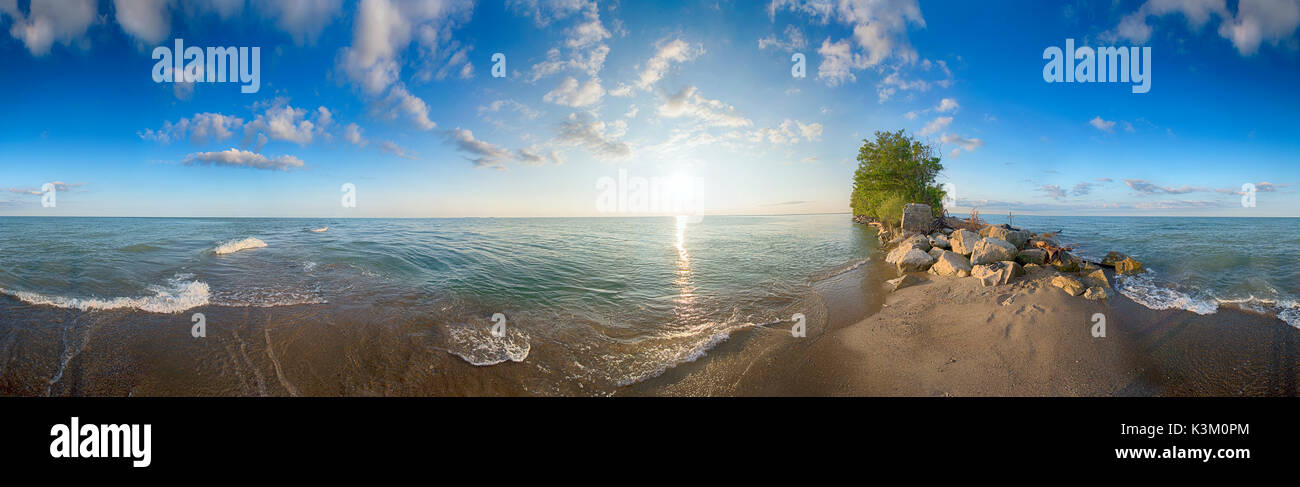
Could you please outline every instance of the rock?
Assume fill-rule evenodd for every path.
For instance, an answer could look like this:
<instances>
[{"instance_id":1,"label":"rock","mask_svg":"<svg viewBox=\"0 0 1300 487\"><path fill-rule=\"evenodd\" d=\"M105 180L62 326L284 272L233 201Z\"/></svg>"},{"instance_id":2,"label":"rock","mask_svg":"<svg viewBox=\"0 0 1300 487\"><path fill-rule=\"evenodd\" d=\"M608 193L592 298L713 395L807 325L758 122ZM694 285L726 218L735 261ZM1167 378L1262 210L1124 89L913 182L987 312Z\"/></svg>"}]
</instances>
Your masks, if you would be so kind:
<instances>
[{"instance_id":1,"label":"rock","mask_svg":"<svg viewBox=\"0 0 1300 487\"><path fill-rule=\"evenodd\" d=\"M1024 275L1024 270L1020 265L1014 262L1006 261L999 261L988 264L975 266L971 272L971 276L980 280L984 287L1008 284L1016 277Z\"/></svg>"},{"instance_id":2,"label":"rock","mask_svg":"<svg viewBox=\"0 0 1300 487\"><path fill-rule=\"evenodd\" d=\"M1092 271L1082 274L1081 273L1082 281L1087 287L1097 287L1109 289L1111 286L1102 269L1098 268Z\"/></svg>"},{"instance_id":3,"label":"rock","mask_svg":"<svg viewBox=\"0 0 1300 487\"><path fill-rule=\"evenodd\" d=\"M950 228L944 228L940 231L945 235L951 235L954 231L954 229Z\"/></svg>"},{"instance_id":4,"label":"rock","mask_svg":"<svg viewBox=\"0 0 1300 487\"><path fill-rule=\"evenodd\" d=\"M1113 266L1116 272L1122 274L1136 274L1142 272L1142 264L1134 258L1119 252L1110 252L1102 261L1102 265Z\"/></svg>"},{"instance_id":5,"label":"rock","mask_svg":"<svg viewBox=\"0 0 1300 487\"><path fill-rule=\"evenodd\" d=\"M1042 269L1043 267L1038 264L1029 263L1024 265L1024 270L1028 273L1032 273Z\"/></svg>"},{"instance_id":6,"label":"rock","mask_svg":"<svg viewBox=\"0 0 1300 487\"><path fill-rule=\"evenodd\" d=\"M906 251L895 263L900 272L923 272L930 268L934 261L927 253L919 249L911 248Z\"/></svg>"},{"instance_id":7,"label":"rock","mask_svg":"<svg viewBox=\"0 0 1300 487\"><path fill-rule=\"evenodd\" d=\"M896 264L909 250L913 250L909 247L900 246L895 248L888 252L885 258L885 262L889 264Z\"/></svg>"},{"instance_id":8,"label":"rock","mask_svg":"<svg viewBox=\"0 0 1300 487\"><path fill-rule=\"evenodd\" d=\"M1018 250L1011 244L1001 239L993 237L987 237L982 239L977 243L971 256L971 261L972 265L978 265L987 264L1000 261L1009 261L1014 260Z\"/></svg>"},{"instance_id":9,"label":"rock","mask_svg":"<svg viewBox=\"0 0 1300 487\"><path fill-rule=\"evenodd\" d=\"M1130 257L1120 252L1115 251L1111 251L1101 260L1101 264L1105 266L1113 267L1119 262Z\"/></svg>"},{"instance_id":10,"label":"rock","mask_svg":"<svg viewBox=\"0 0 1300 487\"><path fill-rule=\"evenodd\" d=\"M886 283L889 284L891 292L897 291L903 288L915 285L926 281L922 278L912 274L906 274L898 278L887 280Z\"/></svg>"},{"instance_id":11,"label":"rock","mask_svg":"<svg viewBox=\"0 0 1300 487\"><path fill-rule=\"evenodd\" d=\"M1000 226L991 226L986 228L988 232L981 232L983 236L997 238L1006 241L1018 248L1024 247L1027 241L1030 239L1031 233L1027 231L1019 230L1015 230Z\"/></svg>"},{"instance_id":12,"label":"rock","mask_svg":"<svg viewBox=\"0 0 1300 487\"><path fill-rule=\"evenodd\" d=\"M961 229L952 233L949 240L953 251L965 256L969 256L973 253L976 243L981 239L978 235L965 229Z\"/></svg>"},{"instance_id":13,"label":"rock","mask_svg":"<svg viewBox=\"0 0 1300 487\"><path fill-rule=\"evenodd\" d=\"M1099 287L1090 287L1085 291L1084 296L1086 299L1095 300L1107 299L1109 296L1109 292L1105 288Z\"/></svg>"},{"instance_id":14,"label":"rock","mask_svg":"<svg viewBox=\"0 0 1300 487\"><path fill-rule=\"evenodd\" d=\"M942 255L942 253L946 252L945 250L937 247L932 247L928 253L932 258L937 259Z\"/></svg>"},{"instance_id":15,"label":"rock","mask_svg":"<svg viewBox=\"0 0 1300 487\"><path fill-rule=\"evenodd\" d=\"M1054 268L1061 272L1078 272L1081 268L1082 261L1068 252L1062 251L1056 255L1056 256L1050 263Z\"/></svg>"},{"instance_id":16,"label":"rock","mask_svg":"<svg viewBox=\"0 0 1300 487\"><path fill-rule=\"evenodd\" d=\"M970 275L972 268L968 259L962 255L949 251L942 251L942 253L936 260L930 270L938 276L965 277Z\"/></svg>"},{"instance_id":17,"label":"rock","mask_svg":"<svg viewBox=\"0 0 1300 487\"><path fill-rule=\"evenodd\" d=\"M936 233L930 237L930 244L932 247L936 247L944 249L950 249L951 245L948 239L944 234Z\"/></svg>"},{"instance_id":18,"label":"rock","mask_svg":"<svg viewBox=\"0 0 1300 487\"><path fill-rule=\"evenodd\" d=\"M928 252L931 248L930 242L929 238L924 235L911 235L899 244L900 247L909 247L918 249L924 252Z\"/></svg>"},{"instance_id":19,"label":"rock","mask_svg":"<svg viewBox=\"0 0 1300 487\"><path fill-rule=\"evenodd\" d=\"M1046 264L1047 252L1042 249L1034 248L1019 251L1016 256L1015 261L1026 265L1031 264L1041 265Z\"/></svg>"},{"instance_id":20,"label":"rock","mask_svg":"<svg viewBox=\"0 0 1300 487\"><path fill-rule=\"evenodd\" d=\"M930 206L925 204L909 203L904 206L901 227L906 231L911 231L923 233L928 233L930 225L933 220L933 214Z\"/></svg>"},{"instance_id":21,"label":"rock","mask_svg":"<svg viewBox=\"0 0 1300 487\"><path fill-rule=\"evenodd\" d=\"M1078 296L1084 292L1084 286L1076 279L1062 275L1058 275L1051 280L1051 284L1062 289L1064 291L1072 296Z\"/></svg>"}]
</instances>

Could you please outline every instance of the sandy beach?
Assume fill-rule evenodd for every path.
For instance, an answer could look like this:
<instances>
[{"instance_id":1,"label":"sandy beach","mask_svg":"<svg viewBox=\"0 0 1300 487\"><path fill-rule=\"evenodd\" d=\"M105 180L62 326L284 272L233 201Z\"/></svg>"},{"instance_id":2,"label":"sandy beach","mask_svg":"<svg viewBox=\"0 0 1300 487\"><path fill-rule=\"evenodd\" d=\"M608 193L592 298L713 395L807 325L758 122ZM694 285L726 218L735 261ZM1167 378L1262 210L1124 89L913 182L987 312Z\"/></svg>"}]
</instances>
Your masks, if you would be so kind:
<instances>
[{"instance_id":1,"label":"sandy beach","mask_svg":"<svg viewBox=\"0 0 1300 487\"><path fill-rule=\"evenodd\" d=\"M1300 331L1275 318L1225 307L1208 316L1180 310L1150 310L1116 292L1107 300L1087 300L1069 295L1048 283L1056 271L1041 268L1006 285L983 287L977 280L918 274L926 282L891 293L868 276L874 271L892 277L890 267L876 264L843 278L857 285L840 284L837 299L847 299L851 288L865 293L875 286L884 297L877 311L860 320L839 324L833 316L862 310L830 302L827 325L802 339L791 337L787 328L769 327L720 346L705 359L681 367L627 391L634 394L800 396L1294 396L1300 372L1295 361L1300 352ZM1092 337L1093 313L1106 315L1106 337Z\"/></svg>"}]
</instances>

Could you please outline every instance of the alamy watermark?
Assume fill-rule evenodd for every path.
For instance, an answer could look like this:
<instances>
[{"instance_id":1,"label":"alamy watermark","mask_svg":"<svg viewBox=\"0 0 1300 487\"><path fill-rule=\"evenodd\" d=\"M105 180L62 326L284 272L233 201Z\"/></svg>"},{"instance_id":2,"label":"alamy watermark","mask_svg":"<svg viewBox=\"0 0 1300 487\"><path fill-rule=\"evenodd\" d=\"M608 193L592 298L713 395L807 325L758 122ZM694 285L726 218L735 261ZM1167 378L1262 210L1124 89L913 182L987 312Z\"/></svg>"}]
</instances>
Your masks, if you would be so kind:
<instances>
[{"instance_id":1,"label":"alamy watermark","mask_svg":"<svg viewBox=\"0 0 1300 487\"><path fill-rule=\"evenodd\" d=\"M1132 83L1131 92L1141 94L1150 91L1152 79L1151 62L1151 47L1101 47L1094 49L1087 46L1075 48L1074 39L1066 38L1064 52L1060 47L1050 46L1043 51L1043 59L1048 60L1043 69L1043 79L1049 83L1072 83L1115 82Z\"/></svg>"},{"instance_id":2,"label":"alamy watermark","mask_svg":"<svg viewBox=\"0 0 1300 487\"><path fill-rule=\"evenodd\" d=\"M655 213L681 215L697 215L700 209L700 197L703 185L700 179L680 174L669 177L653 177L649 178L629 175L627 169L619 169L617 177L601 177L596 182L597 197L596 202L597 211L601 213Z\"/></svg>"},{"instance_id":3,"label":"alamy watermark","mask_svg":"<svg viewBox=\"0 0 1300 487\"><path fill-rule=\"evenodd\" d=\"M260 89L260 47L209 47L205 49L193 46L186 48L183 39L175 39L174 49L164 46L156 47L152 52L152 59L157 60L152 70L152 78L155 83L171 82L169 83L221 82L244 83L239 89L244 94L257 93Z\"/></svg>"}]
</instances>

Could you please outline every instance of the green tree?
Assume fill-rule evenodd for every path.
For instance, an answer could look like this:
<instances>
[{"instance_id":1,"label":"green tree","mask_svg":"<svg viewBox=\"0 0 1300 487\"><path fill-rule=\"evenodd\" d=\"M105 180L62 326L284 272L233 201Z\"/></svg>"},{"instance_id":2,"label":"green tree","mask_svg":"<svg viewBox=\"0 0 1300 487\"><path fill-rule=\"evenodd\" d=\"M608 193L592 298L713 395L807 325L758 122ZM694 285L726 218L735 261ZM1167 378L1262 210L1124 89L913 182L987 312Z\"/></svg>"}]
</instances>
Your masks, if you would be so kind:
<instances>
[{"instance_id":1,"label":"green tree","mask_svg":"<svg viewBox=\"0 0 1300 487\"><path fill-rule=\"evenodd\" d=\"M854 176L853 189L850 202L854 215L864 215L897 226L905 203L921 203L930 205L935 216L940 216L943 212L942 203L945 193L934 181L943 168L935 147L919 141L900 130L896 132L877 131L875 141L865 139L857 158L859 164Z\"/></svg>"}]
</instances>

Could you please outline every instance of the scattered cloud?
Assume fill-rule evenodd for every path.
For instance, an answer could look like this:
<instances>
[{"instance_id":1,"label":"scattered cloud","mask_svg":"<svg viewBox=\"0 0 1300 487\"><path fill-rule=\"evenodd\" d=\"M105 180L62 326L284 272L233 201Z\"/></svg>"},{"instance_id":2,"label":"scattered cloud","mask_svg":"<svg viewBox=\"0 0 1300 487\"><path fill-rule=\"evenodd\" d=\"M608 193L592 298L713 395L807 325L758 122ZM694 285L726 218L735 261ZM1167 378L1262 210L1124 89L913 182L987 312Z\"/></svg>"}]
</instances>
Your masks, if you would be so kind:
<instances>
[{"instance_id":1,"label":"scattered cloud","mask_svg":"<svg viewBox=\"0 0 1300 487\"><path fill-rule=\"evenodd\" d=\"M200 165L286 171L303 168L304 164L302 160L289 154L275 157L269 157L253 152L231 148L225 151L207 152L198 152L187 155L182 162L186 165Z\"/></svg>"},{"instance_id":2,"label":"scattered cloud","mask_svg":"<svg viewBox=\"0 0 1300 487\"><path fill-rule=\"evenodd\" d=\"M1104 34L1105 37L1122 39L1141 44L1146 43L1152 35L1153 29L1148 22L1148 18L1179 14L1185 18L1189 29L1198 31L1217 18L1219 22L1218 35L1231 42L1241 55L1250 56L1257 53L1261 44L1266 42L1275 46L1286 43L1294 48L1296 31L1300 23L1300 3L1293 0L1240 0L1237 4L1237 13L1232 13L1224 0L1188 0L1184 1L1158 0L1147 0L1135 11L1123 16L1118 26Z\"/></svg>"},{"instance_id":3,"label":"scattered cloud","mask_svg":"<svg viewBox=\"0 0 1300 487\"><path fill-rule=\"evenodd\" d=\"M598 78L593 78L584 83L580 83L573 77L568 77L557 87L543 96L543 101L560 105L572 107L584 107L599 103L606 93Z\"/></svg>"},{"instance_id":4,"label":"scattered cloud","mask_svg":"<svg viewBox=\"0 0 1300 487\"><path fill-rule=\"evenodd\" d=\"M953 121L953 117L937 117L923 127L919 133L921 136L930 135L941 131L945 128Z\"/></svg>"},{"instance_id":5,"label":"scattered cloud","mask_svg":"<svg viewBox=\"0 0 1300 487\"><path fill-rule=\"evenodd\" d=\"M1088 124L1101 131L1109 133L1113 133L1116 122L1114 121L1108 121L1103 119L1099 116L1093 118Z\"/></svg>"}]
</instances>

